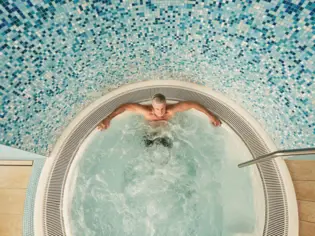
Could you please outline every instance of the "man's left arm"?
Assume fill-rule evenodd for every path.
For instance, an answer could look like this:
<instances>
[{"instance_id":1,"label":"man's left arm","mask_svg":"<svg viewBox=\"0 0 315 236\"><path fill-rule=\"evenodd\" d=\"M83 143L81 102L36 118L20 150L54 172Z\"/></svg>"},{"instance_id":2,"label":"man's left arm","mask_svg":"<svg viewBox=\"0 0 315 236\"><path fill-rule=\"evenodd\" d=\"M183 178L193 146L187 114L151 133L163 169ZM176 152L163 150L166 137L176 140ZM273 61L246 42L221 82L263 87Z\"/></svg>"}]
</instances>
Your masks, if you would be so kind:
<instances>
[{"instance_id":1,"label":"man's left arm","mask_svg":"<svg viewBox=\"0 0 315 236\"><path fill-rule=\"evenodd\" d=\"M195 109L203 113L208 116L211 122L214 126L219 126L221 123L221 121L212 113L205 108L205 107L198 103L194 102L186 101L188 102L180 102L176 104L174 104L172 108L170 110L174 113L186 111L191 109Z\"/></svg>"}]
</instances>

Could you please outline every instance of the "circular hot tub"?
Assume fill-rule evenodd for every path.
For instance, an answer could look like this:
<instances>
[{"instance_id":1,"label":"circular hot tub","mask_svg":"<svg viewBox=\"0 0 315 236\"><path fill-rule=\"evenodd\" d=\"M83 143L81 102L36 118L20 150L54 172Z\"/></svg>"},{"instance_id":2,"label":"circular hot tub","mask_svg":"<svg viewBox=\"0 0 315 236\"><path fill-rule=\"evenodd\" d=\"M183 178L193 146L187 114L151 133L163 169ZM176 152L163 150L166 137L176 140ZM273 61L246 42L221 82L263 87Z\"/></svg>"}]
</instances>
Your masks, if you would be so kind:
<instances>
[{"instance_id":1,"label":"circular hot tub","mask_svg":"<svg viewBox=\"0 0 315 236\"><path fill-rule=\"evenodd\" d=\"M124 86L109 93L92 104L76 117L57 142L51 155L46 162L41 175L36 197L35 216L35 235L70 235L66 205L68 197L68 186L71 181L73 164L79 157L79 149L86 145L87 137L95 135L95 129L98 123L119 105L129 102L139 103L148 101L155 93L163 93L168 100L177 101L189 100L198 102L206 107L214 113L224 122L224 126L238 138L249 154L247 160L277 150L270 139L253 118L244 110L220 94L214 92L207 88L189 83L174 81L147 81ZM255 190L253 196L261 204L260 211L256 213L263 222L259 235L280 236L297 235L298 229L297 208L294 190L290 176L282 159L269 161L250 167L252 172L259 176L253 184Z\"/></svg>"}]
</instances>

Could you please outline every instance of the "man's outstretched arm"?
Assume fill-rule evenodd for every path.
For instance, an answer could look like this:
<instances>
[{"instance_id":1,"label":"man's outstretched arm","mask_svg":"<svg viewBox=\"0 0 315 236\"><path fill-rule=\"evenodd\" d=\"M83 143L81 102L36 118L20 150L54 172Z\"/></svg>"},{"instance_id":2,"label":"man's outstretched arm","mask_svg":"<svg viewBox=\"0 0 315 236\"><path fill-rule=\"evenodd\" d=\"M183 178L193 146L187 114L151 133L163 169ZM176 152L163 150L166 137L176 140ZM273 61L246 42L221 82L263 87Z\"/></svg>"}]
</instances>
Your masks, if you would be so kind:
<instances>
[{"instance_id":1,"label":"man's outstretched arm","mask_svg":"<svg viewBox=\"0 0 315 236\"><path fill-rule=\"evenodd\" d=\"M139 104L127 103L128 104L124 104L115 109L112 113L103 120L102 120L98 126L98 129L101 130L109 128L110 122L113 118L126 111L129 111L144 115L145 115L146 110L145 107Z\"/></svg>"},{"instance_id":2,"label":"man's outstretched arm","mask_svg":"<svg viewBox=\"0 0 315 236\"><path fill-rule=\"evenodd\" d=\"M214 126L219 126L221 123L221 121L212 113L205 108L205 107L198 103L194 102L180 102L176 104L174 104L174 105L171 109L174 113L186 111L191 109L195 109L207 115Z\"/></svg>"}]
</instances>

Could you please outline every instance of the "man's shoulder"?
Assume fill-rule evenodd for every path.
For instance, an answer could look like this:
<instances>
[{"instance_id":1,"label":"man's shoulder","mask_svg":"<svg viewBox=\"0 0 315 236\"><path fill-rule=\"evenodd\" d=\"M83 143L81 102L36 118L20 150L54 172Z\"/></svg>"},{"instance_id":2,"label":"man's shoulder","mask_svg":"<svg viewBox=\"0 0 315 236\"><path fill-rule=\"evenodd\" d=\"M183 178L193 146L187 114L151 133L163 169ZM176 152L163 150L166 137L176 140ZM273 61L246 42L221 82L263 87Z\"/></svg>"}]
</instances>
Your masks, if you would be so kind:
<instances>
[{"instance_id":1,"label":"man's shoulder","mask_svg":"<svg viewBox=\"0 0 315 236\"><path fill-rule=\"evenodd\" d=\"M134 105L139 109L144 110L142 111L147 111L148 112L152 110L152 105L147 105L139 104L135 103Z\"/></svg>"},{"instance_id":2,"label":"man's shoulder","mask_svg":"<svg viewBox=\"0 0 315 236\"><path fill-rule=\"evenodd\" d=\"M167 110L170 112L176 113L177 112L183 111L184 110L188 107L190 106L191 102L187 101L183 101L179 102L175 104L169 104L171 105L167 106Z\"/></svg>"},{"instance_id":3,"label":"man's shoulder","mask_svg":"<svg viewBox=\"0 0 315 236\"><path fill-rule=\"evenodd\" d=\"M180 102L179 103L171 104L167 104L166 109L170 112L174 111L176 108L177 107L179 106Z\"/></svg>"},{"instance_id":4,"label":"man's shoulder","mask_svg":"<svg viewBox=\"0 0 315 236\"><path fill-rule=\"evenodd\" d=\"M152 105L145 105L139 104L140 106L146 109L150 109L151 110L152 109Z\"/></svg>"},{"instance_id":5,"label":"man's shoulder","mask_svg":"<svg viewBox=\"0 0 315 236\"><path fill-rule=\"evenodd\" d=\"M145 105L137 103L126 103L125 105L136 107L139 107L144 108L148 106L149 105Z\"/></svg>"},{"instance_id":6,"label":"man's shoulder","mask_svg":"<svg viewBox=\"0 0 315 236\"><path fill-rule=\"evenodd\" d=\"M167 108L170 109L176 108L176 107L180 106L186 102L179 102L177 103L171 104L167 104Z\"/></svg>"}]
</instances>

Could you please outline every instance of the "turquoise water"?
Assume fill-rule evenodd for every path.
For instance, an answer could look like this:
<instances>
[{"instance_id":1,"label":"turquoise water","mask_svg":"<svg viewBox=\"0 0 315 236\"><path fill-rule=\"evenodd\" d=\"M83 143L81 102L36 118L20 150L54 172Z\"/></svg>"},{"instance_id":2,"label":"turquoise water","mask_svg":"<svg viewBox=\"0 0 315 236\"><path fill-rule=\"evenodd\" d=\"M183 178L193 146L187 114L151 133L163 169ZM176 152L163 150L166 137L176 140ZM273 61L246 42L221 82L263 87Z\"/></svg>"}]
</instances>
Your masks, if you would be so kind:
<instances>
[{"instance_id":1,"label":"turquoise water","mask_svg":"<svg viewBox=\"0 0 315 236\"><path fill-rule=\"evenodd\" d=\"M254 208L252 183L248 170L236 168L238 156L244 154L229 142L229 133L223 128L214 128L208 120L186 111L169 122L168 126L156 128L161 136L167 136L173 140L173 147L169 148L159 145L145 147L142 139L144 134L154 130L138 116L123 116L113 121L109 130L97 133L89 143L76 167L76 176L71 205L71 226L73 235L122 235L139 236L210 235L255 235L256 221L256 214Z\"/></svg>"}]
</instances>

